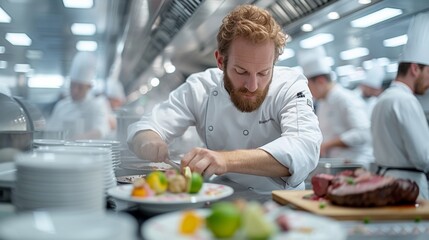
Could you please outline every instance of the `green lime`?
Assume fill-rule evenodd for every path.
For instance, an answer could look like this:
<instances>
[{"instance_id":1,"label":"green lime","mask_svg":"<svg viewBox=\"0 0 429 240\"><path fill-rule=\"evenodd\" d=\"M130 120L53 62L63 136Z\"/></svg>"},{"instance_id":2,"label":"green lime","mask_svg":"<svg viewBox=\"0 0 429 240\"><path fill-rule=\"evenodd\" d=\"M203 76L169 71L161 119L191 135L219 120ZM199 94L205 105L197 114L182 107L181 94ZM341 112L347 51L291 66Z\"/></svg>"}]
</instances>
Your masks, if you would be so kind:
<instances>
[{"instance_id":1,"label":"green lime","mask_svg":"<svg viewBox=\"0 0 429 240\"><path fill-rule=\"evenodd\" d=\"M191 172L190 168L189 167L185 167L185 173L184 173L187 183L187 192L192 194L194 193L198 193L201 189L203 185L204 181L204 180L201 174L195 172Z\"/></svg>"},{"instance_id":2,"label":"green lime","mask_svg":"<svg viewBox=\"0 0 429 240\"><path fill-rule=\"evenodd\" d=\"M234 236L235 232L239 229L241 221L241 215L240 211L233 203L227 202L219 202L213 204L211 208L211 214L206 217L206 225L208 229L212 232L215 237L220 238L228 238Z\"/></svg>"}]
</instances>

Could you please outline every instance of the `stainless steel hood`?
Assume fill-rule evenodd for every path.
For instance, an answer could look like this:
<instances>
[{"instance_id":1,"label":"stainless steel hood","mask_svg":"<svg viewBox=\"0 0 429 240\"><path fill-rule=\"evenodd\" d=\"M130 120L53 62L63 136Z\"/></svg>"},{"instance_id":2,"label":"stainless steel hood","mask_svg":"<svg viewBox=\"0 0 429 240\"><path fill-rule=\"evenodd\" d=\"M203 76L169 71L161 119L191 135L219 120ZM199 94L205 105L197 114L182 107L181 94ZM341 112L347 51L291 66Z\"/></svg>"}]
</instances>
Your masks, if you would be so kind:
<instances>
[{"instance_id":1,"label":"stainless steel hood","mask_svg":"<svg viewBox=\"0 0 429 240\"><path fill-rule=\"evenodd\" d=\"M156 1L136 0L131 10L127 32L124 36L124 47L122 53L123 64L120 78L123 82L128 94L133 93L139 94L142 86L149 86L151 78L156 77L160 79L160 85L152 90L147 98L159 97L167 94L181 83L190 74L216 65L213 53L217 46L216 35L219 27L224 16L239 4L253 4L267 9L281 25L286 33L291 37L292 41L286 44L297 53L300 49L299 41L310 36L320 33L328 32L335 35L335 41L325 45L328 54L334 58L335 62L334 69L342 65L351 64L357 67L362 67L363 61L383 57L395 60L401 48L385 48L382 44L384 38L405 34L410 17L421 11L427 11L429 3L427 0L411 0L407 1L387 0L373 0L368 4L360 4L358 0L179 0L170 0ZM350 21L385 7L403 9L403 14L398 17L370 27L358 29L350 26ZM367 47L371 53L366 57L351 61L344 61L339 58L340 52L358 46ZM281 62L277 64L292 67L297 66L297 61L295 57ZM176 72L171 74L165 73L164 64L170 62L176 67ZM314 26L314 32L305 32L301 30L301 26L307 22ZM338 12L341 18L337 20L328 19L327 14L333 11ZM147 16L144 27L137 24L143 16ZM146 13L140 8L147 5Z\"/></svg>"},{"instance_id":2,"label":"stainless steel hood","mask_svg":"<svg viewBox=\"0 0 429 240\"><path fill-rule=\"evenodd\" d=\"M179 78L181 82L184 76L196 71L200 71L205 68L215 66L213 55L216 45L216 33L223 17L236 6L242 4L254 4L264 8L271 12L278 22L284 27L338 0L242 0L164 0L158 1L136 0L132 4L126 29L122 43L122 63L120 78L128 92L138 89L141 85L146 83L153 77L161 78L165 77L170 79L173 77L168 77L163 68L163 64L170 61L175 65L178 72L174 79ZM169 87L173 84L165 84Z\"/></svg>"}]
</instances>

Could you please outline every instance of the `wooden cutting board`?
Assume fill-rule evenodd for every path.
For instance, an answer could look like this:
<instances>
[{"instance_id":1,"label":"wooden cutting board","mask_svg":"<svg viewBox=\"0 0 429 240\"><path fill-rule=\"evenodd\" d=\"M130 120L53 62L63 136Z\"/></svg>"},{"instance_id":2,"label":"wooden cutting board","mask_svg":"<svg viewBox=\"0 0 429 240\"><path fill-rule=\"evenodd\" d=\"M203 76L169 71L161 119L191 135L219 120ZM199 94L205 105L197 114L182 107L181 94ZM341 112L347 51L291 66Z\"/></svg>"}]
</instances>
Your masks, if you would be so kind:
<instances>
[{"instance_id":1,"label":"wooden cutting board","mask_svg":"<svg viewBox=\"0 0 429 240\"><path fill-rule=\"evenodd\" d=\"M324 216L333 218L339 220L365 220L363 221L372 220L412 220L429 219L429 201L418 201L418 205L414 206L410 205L404 206L393 206L369 208L357 208L336 206L331 204L328 202L324 202L324 207L321 207L321 202L313 200L305 199L302 197L313 194L312 190L295 191L291 190L277 190L272 192L272 199L282 205L290 204L301 210L303 210Z\"/></svg>"}]
</instances>

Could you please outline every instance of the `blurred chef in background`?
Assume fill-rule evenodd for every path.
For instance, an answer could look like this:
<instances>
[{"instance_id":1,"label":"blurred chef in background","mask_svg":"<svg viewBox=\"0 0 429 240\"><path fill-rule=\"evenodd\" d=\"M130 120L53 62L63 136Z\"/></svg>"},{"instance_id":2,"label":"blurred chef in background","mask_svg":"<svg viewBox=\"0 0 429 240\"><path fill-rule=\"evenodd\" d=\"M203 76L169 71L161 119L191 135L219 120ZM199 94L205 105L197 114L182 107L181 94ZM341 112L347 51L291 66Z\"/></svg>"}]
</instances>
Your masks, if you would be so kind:
<instances>
[{"instance_id":1,"label":"blurred chef in background","mask_svg":"<svg viewBox=\"0 0 429 240\"><path fill-rule=\"evenodd\" d=\"M68 139L98 139L102 138L107 134L109 129L107 114L104 107L100 105L100 101L96 101L94 97L89 93L92 87L92 83L96 75L96 58L94 54L89 52L79 52L73 60L69 76L70 80L70 96L59 101L55 106L46 126L46 131L64 131Z\"/></svg>"},{"instance_id":2,"label":"blurred chef in background","mask_svg":"<svg viewBox=\"0 0 429 240\"><path fill-rule=\"evenodd\" d=\"M374 59L370 62L372 63L372 67L366 72L366 76L364 80L360 83L359 87L361 95L366 104L366 109L369 117L371 115L372 111L377 101L378 97L383 91L383 81L385 76L385 72L382 66L378 62L378 60Z\"/></svg>"},{"instance_id":3,"label":"blurred chef in background","mask_svg":"<svg viewBox=\"0 0 429 240\"><path fill-rule=\"evenodd\" d=\"M379 167L378 172L382 174L400 178L410 179L414 181L419 185L421 198L429 199L428 184L425 173L429 173L429 130L422 107L414 94L423 95L429 87L429 12L417 15L411 22L408 31L408 40L400 57L399 62L397 75L391 86L381 94L372 114L371 123L371 130L373 139L375 160Z\"/></svg>"},{"instance_id":4,"label":"blurred chef in background","mask_svg":"<svg viewBox=\"0 0 429 240\"><path fill-rule=\"evenodd\" d=\"M318 57L302 64L303 72L308 79L308 84L313 96L317 101L318 106L316 113L319 118L319 122L323 137L320 156L326 158L337 158L346 159L352 162L361 164L368 169L373 160L370 133L370 120L365 108L365 104L362 99L355 94L350 90L343 87L334 81L334 74L327 62L323 57Z\"/></svg>"},{"instance_id":5,"label":"blurred chef in background","mask_svg":"<svg viewBox=\"0 0 429 240\"><path fill-rule=\"evenodd\" d=\"M313 111L312 97L307 85L307 81L304 76L289 68L274 66L285 45L286 38L281 28L267 11L252 5L240 5L224 18L217 34L218 48L215 52L217 67L190 76L187 81L171 93L168 100L154 107L150 115L143 116L141 120L128 128L128 140L130 148L141 158L153 161L168 161L169 155L167 144L177 137L181 136L188 127L195 125L197 131L207 148L194 148L182 158L182 167L189 166L192 170L208 176L215 174L233 181L248 190L271 197L271 190L288 189L305 189L304 181L308 175L317 165L319 156L319 149L322 138L316 117Z\"/></svg>"},{"instance_id":6,"label":"blurred chef in background","mask_svg":"<svg viewBox=\"0 0 429 240\"><path fill-rule=\"evenodd\" d=\"M106 90L105 94L107 99L105 103L108 116L109 126L109 133L105 137L106 139L115 140L117 139L117 117L116 113L125 102L126 100L124 89L122 84L119 80L109 79L106 84Z\"/></svg>"}]
</instances>

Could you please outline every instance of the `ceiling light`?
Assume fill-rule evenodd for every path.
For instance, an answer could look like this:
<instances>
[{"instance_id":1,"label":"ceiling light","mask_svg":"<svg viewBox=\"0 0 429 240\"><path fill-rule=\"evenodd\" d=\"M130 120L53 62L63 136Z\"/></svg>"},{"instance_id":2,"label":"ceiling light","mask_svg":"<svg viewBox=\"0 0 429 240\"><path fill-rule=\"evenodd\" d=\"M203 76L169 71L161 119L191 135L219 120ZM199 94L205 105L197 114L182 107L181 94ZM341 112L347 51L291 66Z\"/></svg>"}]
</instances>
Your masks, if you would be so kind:
<instances>
[{"instance_id":1,"label":"ceiling light","mask_svg":"<svg viewBox=\"0 0 429 240\"><path fill-rule=\"evenodd\" d=\"M91 8L93 5L93 0L63 0L63 3L65 7L70 8Z\"/></svg>"},{"instance_id":2,"label":"ceiling light","mask_svg":"<svg viewBox=\"0 0 429 240\"><path fill-rule=\"evenodd\" d=\"M325 44L330 42L334 40L334 36L332 34L324 33L320 33L300 41L300 46L305 49L309 49Z\"/></svg>"},{"instance_id":3,"label":"ceiling light","mask_svg":"<svg viewBox=\"0 0 429 240\"><path fill-rule=\"evenodd\" d=\"M32 40L24 33L7 33L6 36L6 40L7 40L12 44L18 46L30 46L32 42Z\"/></svg>"},{"instance_id":4,"label":"ceiling light","mask_svg":"<svg viewBox=\"0 0 429 240\"><path fill-rule=\"evenodd\" d=\"M400 9L390 8L384 8L380 10L372 13L360 18L351 21L351 26L354 27L359 28L363 28L371 26L378 23L389 19L399 15L403 13L404 12Z\"/></svg>"},{"instance_id":5,"label":"ceiling light","mask_svg":"<svg viewBox=\"0 0 429 240\"><path fill-rule=\"evenodd\" d=\"M361 4L365 5L371 3L371 0L359 0L359 2L358 0L359 4Z\"/></svg>"},{"instance_id":6,"label":"ceiling light","mask_svg":"<svg viewBox=\"0 0 429 240\"><path fill-rule=\"evenodd\" d=\"M301 26L301 30L305 32L309 32L313 31L313 26L310 24L305 24Z\"/></svg>"},{"instance_id":7,"label":"ceiling light","mask_svg":"<svg viewBox=\"0 0 429 240\"><path fill-rule=\"evenodd\" d=\"M331 13L327 13L329 14L327 15L329 19L334 20L339 19L340 18L340 14L339 16L338 12L329 12Z\"/></svg>"},{"instance_id":8,"label":"ceiling light","mask_svg":"<svg viewBox=\"0 0 429 240\"><path fill-rule=\"evenodd\" d=\"M81 23L73 23L71 27L71 32L75 35L94 35L96 32L96 28L95 24Z\"/></svg>"},{"instance_id":9,"label":"ceiling light","mask_svg":"<svg viewBox=\"0 0 429 240\"><path fill-rule=\"evenodd\" d=\"M29 59L41 59L43 55L43 52L38 50L28 50L26 54L26 57Z\"/></svg>"},{"instance_id":10,"label":"ceiling light","mask_svg":"<svg viewBox=\"0 0 429 240\"><path fill-rule=\"evenodd\" d=\"M383 40L383 45L386 47L393 47L400 46L406 44L408 39L407 34L403 34L405 35L402 35L395 37Z\"/></svg>"},{"instance_id":11,"label":"ceiling light","mask_svg":"<svg viewBox=\"0 0 429 240\"><path fill-rule=\"evenodd\" d=\"M35 75L37 76L30 77L28 80L28 86L31 88L58 88L62 87L64 83L64 79L63 76L59 75Z\"/></svg>"},{"instance_id":12,"label":"ceiling light","mask_svg":"<svg viewBox=\"0 0 429 240\"><path fill-rule=\"evenodd\" d=\"M349 75L354 72L355 72L355 67L352 65L342 65L344 66L339 66L336 68L336 72L338 76L345 76Z\"/></svg>"},{"instance_id":13,"label":"ceiling light","mask_svg":"<svg viewBox=\"0 0 429 240\"><path fill-rule=\"evenodd\" d=\"M160 82L158 78L155 77L151 79L150 83L153 87L157 87L158 86Z\"/></svg>"},{"instance_id":14,"label":"ceiling light","mask_svg":"<svg viewBox=\"0 0 429 240\"><path fill-rule=\"evenodd\" d=\"M139 92L144 95L145 94L150 91L149 90L149 89L147 85L143 85L139 88Z\"/></svg>"},{"instance_id":15,"label":"ceiling light","mask_svg":"<svg viewBox=\"0 0 429 240\"><path fill-rule=\"evenodd\" d=\"M171 73L175 72L176 68L171 62L168 61L164 63L164 68L166 72L167 73Z\"/></svg>"},{"instance_id":16,"label":"ceiling light","mask_svg":"<svg viewBox=\"0 0 429 240\"><path fill-rule=\"evenodd\" d=\"M0 22L5 23L9 23L11 22L11 18L0 6Z\"/></svg>"},{"instance_id":17,"label":"ceiling light","mask_svg":"<svg viewBox=\"0 0 429 240\"><path fill-rule=\"evenodd\" d=\"M76 49L79 51L93 51L97 50L98 45L97 42L93 41L78 41L76 44Z\"/></svg>"},{"instance_id":18,"label":"ceiling light","mask_svg":"<svg viewBox=\"0 0 429 240\"><path fill-rule=\"evenodd\" d=\"M30 65L28 64L15 64L14 69L15 72L20 73L25 73L29 71L30 69Z\"/></svg>"},{"instance_id":19,"label":"ceiling light","mask_svg":"<svg viewBox=\"0 0 429 240\"><path fill-rule=\"evenodd\" d=\"M7 61L0 61L0 69L4 69L7 68Z\"/></svg>"},{"instance_id":20,"label":"ceiling light","mask_svg":"<svg viewBox=\"0 0 429 240\"><path fill-rule=\"evenodd\" d=\"M3 54L5 51L5 47L4 46L0 46L0 54Z\"/></svg>"},{"instance_id":21,"label":"ceiling light","mask_svg":"<svg viewBox=\"0 0 429 240\"><path fill-rule=\"evenodd\" d=\"M278 60L281 61L291 58L295 56L295 51L292 49L288 48L284 48L282 55L280 55Z\"/></svg>"},{"instance_id":22,"label":"ceiling light","mask_svg":"<svg viewBox=\"0 0 429 240\"><path fill-rule=\"evenodd\" d=\"M343 60L349 60L361 57L366 56L369 54L369 50L367 48L357 47L359 48L355 48L340 52L340 58Z\"/></svg>"}]
</instances>

